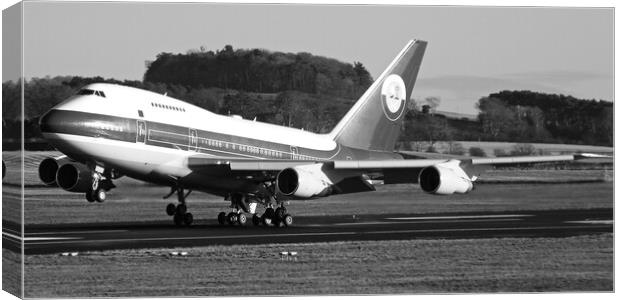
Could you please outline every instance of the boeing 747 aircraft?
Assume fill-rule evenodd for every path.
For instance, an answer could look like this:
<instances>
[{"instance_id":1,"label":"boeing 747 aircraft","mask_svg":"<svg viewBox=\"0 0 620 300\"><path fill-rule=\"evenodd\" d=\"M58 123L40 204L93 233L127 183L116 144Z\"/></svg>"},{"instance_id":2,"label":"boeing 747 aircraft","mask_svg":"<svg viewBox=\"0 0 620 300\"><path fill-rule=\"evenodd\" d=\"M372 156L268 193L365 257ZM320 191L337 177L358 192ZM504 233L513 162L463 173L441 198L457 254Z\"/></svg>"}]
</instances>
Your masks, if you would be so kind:
<instances>
[{"instance_id":1,"label":"boeing 747 aircraft","mask_svg":"<svg viewBox=\"0 0 620 300\"><path fill-rule=\"evenodd\" d=\"M409 42L329 134L318 134L291 128L215 114L193 105L164 95L125 86L98 83L88 85L41 117L40 126L43 136L65 156L44 159L39 166L39 177L46 185L56 185L69 192L83 193L89 202L104 202L107 192L114 188L113 180L123 175L144 181L172 187L169 197L176 193L178 203L169 203L165 210L177 225L191 225L194 217L188 210L186 198L193 189L221 196L230 201L230 211L218 214L218 223L244 225L251 215L253 224L288 226L294 221L284 205L285 200L309 199L337 194L373 191L372 180L380 178L386 183L418 183L423 191L435 194L467 193L472 190L481 165L573 160L581 157L576 155L502 158L442 159L406 159L393 151L411 96L427 43L419 40ZM258 204L266 208L262 214L257 213Z\"/></svg>"}]
</instances>

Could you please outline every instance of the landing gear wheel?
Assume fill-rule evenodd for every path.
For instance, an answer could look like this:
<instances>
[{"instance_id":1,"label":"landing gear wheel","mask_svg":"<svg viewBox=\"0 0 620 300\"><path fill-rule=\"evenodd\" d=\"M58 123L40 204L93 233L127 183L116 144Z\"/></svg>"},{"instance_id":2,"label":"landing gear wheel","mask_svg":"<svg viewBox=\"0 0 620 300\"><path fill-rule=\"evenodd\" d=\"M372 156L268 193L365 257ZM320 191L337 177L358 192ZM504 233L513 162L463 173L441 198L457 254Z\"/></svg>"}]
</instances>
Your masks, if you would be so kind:
<instances>
[{"instance_id":1,"label":"landing gear wheel","mask_svg":"<svg viewBox=\"0 0 620 300\"><path fill-rule=\"evenodd\" d=\"M218 222L220 225L224 225L225 224L227 220L226 213L224 212L220 212L218 215Z\"/></svg>"},{"instance_id":2,"label":"landing gear wheel","mask_svg":"<svg viewBox=\"0 0 620 300\"><path fill-rule=\"evenodd\" d=\"M238 219L238 215L236 213L232 212L228 214L227 219L227 223L230 225L234 225L236 224Z\"/></svg>"},{"instance_id":3,"label":"landing gear wheel","mask_svg":"<svg viewBox=\"0 0 620 300\"><path fill-rule=\"evenodd\" d=\"M185 204L181 203L176 207L176 213L182 215L184 215L187 211L187 206Z\"/></svg>"},{"instance_id":4,"label":"landing gear wheel","mask_svg":"<svg viewBox=\"0 0 620 300\"><path fill-rule=\"evenodd\" d=\"M166 208L166 212L169 216L173 216L175 213L177 208L176 208L175 204L171 203L169 203Z\"/></svg>"},{"instance_id":5,"label":"landing gear wheel","mask_svg":"<svg viewBox=\"0 0 620 300\"><path fill-rule=\"evenodd\" d=\"M237 223L241 226L245 226L245 225L247 222L247 216L245 214L241 213L237 215Z\"/></svg>"},{"instance_id":6,"label":"landing gear wheel","mask_svg":"<svg viewBox=\"0 0 620 300\"><path fill-rule=\"evenodd\" d=\"M92 198L96 201L100 203L104 202L106 198L106 192L104 189L100 188L95 190L94 190L92 194Z\"/></svg>"},{"instance_id":7,"label":"landing gear wheel","mask_svg":"<svg viewBox=\"0 0 620 300\"><path fill-rule=\"evenodd\" d=\"M293 224L293 217L291 215L287 214L284 217L282 222L283 222L286 227L288 227Z\"/></svg>"},{"instance_id":8,"label":"landing gear wheel","mask_svg":"<svg viewBox=\"0 0 620 300\"><path fill-rule=\"evenodd\" d=\"M178 226L182 226L184 221L184 215L179 214L175 214L173 218L174 223Z\"/></svg>"},{"instance_id":9,"label":"landing gear wheel","mask_svg":"<svg viewBox=\"0 0 620 300\"><path fill-rule=\"evenodd\" d=\"M280 220L282 220L284 217L286 213L286 209L282 207L280 207L275 210L275 219Z\"/></svg>"},{"instance_id":10,"label":"landing gear wheel","mask_svg":"<svg viewBox=\"0 0 620 300\"><path fill-rule=\"evenodd\" d=\"M252 221L255 226L259 226L261 223L261 218L256 214L254 214L252 218Z\"/></svg>"},{"instance_id":11,"label":"landing gear wheel","mask_svg":"<svg viewBox=\"0 0 620 300\"><path fill-rule=\"evenodd\" d=\"M186 226L191 226L191 225L193 222L193 215L190 213L186 213L183 218L183 222L184 222Z\"/></svg>"},{"instance_id":12,"label":"landing gear wheel","mask_svg":"<svg viewBox=\"0 0 620 300\"><path fill-rule=\"evenodd\" d=\"M273 219L275 215L275 212L273 208L270 207L266 209L264 215L262 216L266 216L268 218Z\"/></svg>"},{"instance_id":13,"label":"landing gear wheel","mask_svg":"<svg viewBox=\"0 0 620 300\"><path fill-rule=\"evenodd\" d=\"M272 219L268 217L267 218L267 213L266 213L262 215L261 220L262 224L265 224L263 225L268 226L272 224Z\"/></svg>"},{"instance_id":14,"label":"landing gear wheel","mask_svg":"<svg viewBox=\"0 0 620 300\"><path fill-rule=\"evenodd\" d=\"M275 226L279 228L283 228L285 225L284 221L280 220L275 220L274 225L275 223Z\"/></svg>"},{"instance_id":15,"label":"landing gear wheel","mask_svg":"<svg viewBox=\"0 0 620 300\"><path fill-rule=\"evenodd\" d=\"M91 192L86 192L85 195L87 201L91 203L95 201L95 199L93 199L92 194Z\"/></svg>"}]
</instances>

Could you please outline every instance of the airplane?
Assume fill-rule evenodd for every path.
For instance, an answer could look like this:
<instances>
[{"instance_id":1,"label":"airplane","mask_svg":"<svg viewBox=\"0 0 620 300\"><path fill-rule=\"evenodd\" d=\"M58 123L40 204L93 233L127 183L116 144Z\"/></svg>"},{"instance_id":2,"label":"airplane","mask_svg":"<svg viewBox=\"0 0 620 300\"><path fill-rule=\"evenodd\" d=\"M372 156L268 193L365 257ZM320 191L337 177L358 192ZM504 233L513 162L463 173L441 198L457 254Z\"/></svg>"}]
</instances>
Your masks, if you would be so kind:
<instances>
[{"instance_id":1,"label":"airplane","mask_svg":"<svg viewBox=\"0 0 620 300\"><path fill-rule=\"evenodd\" d=\"M406 183L417 184L427 193L444 195L471 192L474 182L489 165L536 162L567 161L590 157L585 154L529 157L444 159L406 159L394 150L427 44L424 40L411 40L330 132L322 134L235 117L219 115L169 96L121 85L100 83L89 84L41 116L39 124L44 138L64 156L45 158L39 165L39 178L47 185L60 187L68 192L84 193L88 202L104 202L107 193L115 186L113 181L123 175L143 181L171 187L166 199L176 193L178 202L167 204L166 212L177 226L191 225L194 219L187 207L187 196L194 190L221 196L230 203L230 211L217 214L218 223L238 226L247 224L250 215L253 225L286 227L294 223L284 204L290 200L306 200L338 194L374 191L373 180L383 179L384 184ZM258 204L266 208L262 214L257 213Z\"/></svg>"}]
</instances>

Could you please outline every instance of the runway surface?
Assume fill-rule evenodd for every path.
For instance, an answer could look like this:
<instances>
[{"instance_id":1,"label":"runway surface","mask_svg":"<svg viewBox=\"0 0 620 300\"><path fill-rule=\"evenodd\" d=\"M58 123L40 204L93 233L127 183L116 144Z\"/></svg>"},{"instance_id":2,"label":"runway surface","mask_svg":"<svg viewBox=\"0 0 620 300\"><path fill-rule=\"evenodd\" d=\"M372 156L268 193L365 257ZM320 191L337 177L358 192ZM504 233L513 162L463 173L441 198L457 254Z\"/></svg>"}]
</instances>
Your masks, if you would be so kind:
<instances>
[{"instance_id":1,"label":"runway surface","mask_svg":"<svg viewBox=\"0 0 620 300\"><path fill-rule=\"evenodd\" d=\"M430 239L479 238L522 237L558 237L609 232L613 232L613 209L494 212L413 215L409 214L379 215L297 217L293 226L287 228L263 227L256 227L250 224L243 227L220 226L213 220L201 222L191 227L176 227L169 221L147 223L43 225L27 226L24 241L26 254L73 252L92 250L155 248L160 247L173 248L218 245L285 243L304 243L336 241ZM21 239L18 225L5 223L3 227L3 247L18 252Z\"/></svg>"}]
</instances>

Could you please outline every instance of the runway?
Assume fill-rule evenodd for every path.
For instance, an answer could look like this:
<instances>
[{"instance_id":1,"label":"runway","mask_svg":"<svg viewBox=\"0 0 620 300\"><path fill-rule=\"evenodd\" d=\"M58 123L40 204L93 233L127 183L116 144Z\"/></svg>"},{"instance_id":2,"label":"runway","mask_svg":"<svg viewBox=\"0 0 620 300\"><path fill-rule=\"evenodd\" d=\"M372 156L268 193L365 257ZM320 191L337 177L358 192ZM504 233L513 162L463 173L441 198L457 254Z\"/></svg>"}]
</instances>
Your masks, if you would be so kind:
<instances>
[{"instance_id":1,"label":"runway","mask_svg":"<svg viewBox=\"0 0 620 300\"><path fill-rule=\"evenodd\" d=\"M306 243L336 241L431 239L526 237L558 237L609 232L613 232L613 209L530 211L457 213L447 214L392 214L296 217L293 226L287 228L263 227L256 227L250 224L243 227L220 226L213 220L199 222L190 228L173 226L171 221L145 223L44 225L26 226L24 242L26 254L37 254L117 249L132 249L166 247L175 248L217 245L286 243ZM18 227L3 223L3 247L14 251L18 250L21 239Z\"/></svg>"}]
</instances>

